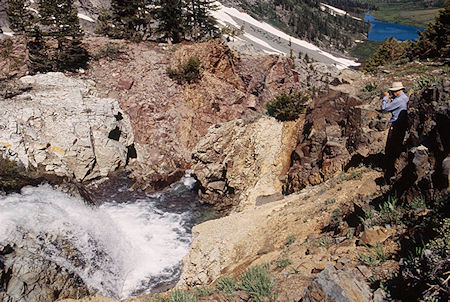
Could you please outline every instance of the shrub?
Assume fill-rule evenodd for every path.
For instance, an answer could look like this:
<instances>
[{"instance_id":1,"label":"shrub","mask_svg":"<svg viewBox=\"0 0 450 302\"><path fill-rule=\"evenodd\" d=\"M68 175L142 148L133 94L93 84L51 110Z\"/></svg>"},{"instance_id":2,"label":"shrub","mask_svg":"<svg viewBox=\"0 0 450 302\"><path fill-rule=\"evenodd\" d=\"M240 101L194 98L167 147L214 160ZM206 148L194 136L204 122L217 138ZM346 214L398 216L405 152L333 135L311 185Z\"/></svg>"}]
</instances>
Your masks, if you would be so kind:
<instances>
[{"instance_id":1,"label":"shrub","mask_svg":"<svg viewBox=\"0 0 450 302\"><path fill-rule=\"evenodd\" d=\"M402 58L406 56L407 51L410 47L410 42L399 42L392 37L386 40L377 50L374 55L367 60L362 70L366 72L371 72L375 70L379 66L391 63Z\"/></svg>"},{"instance_id":2,"label":"shrub","mask_svg":"<svg viewBox=\"0 0 450 302\"><path fill-rule=\"evenodd\" d=\"M114 43L108 42L104 47L100 49L98 53L97 53L92 57L96 60L98 60L102 58L106 58L109 61L113 61L118 59L121 55L125 53L125 49L118 44Z\"/></svg>"},{"instance_id":3,"label":"shrub","mask_svg":"<svg viewBox=\"0 0 450 302\"><path fill-rule=\"evenodd\" d=\"M306 107L305 103L309 100L310 96L304 92L297 92L290 94L284 94L278 95L275 99L271 100L266 103L266 108L269 115L274 117L280 121L289 121L297 119L299 115L305 111Z\"/></svg>"},{"instance_id":4,"label":"shrub","mask_svg":"<svg viewBox=\"0 0 450 302\"><path fill-rule=\"evenodd\" d=\"M270 276L268 269L268 264L264 265L256 266L251 268L242 275L240 279L240 289L247 291L250 295L251 299L256 302L261 302L265 301L264 297L271 298L274 296L274 280Z\"/></svg>"},{"instance_id":5,"label":"shrub","mask_svg":"<svg viewBox=\"0 0 450 302\"><path fill-rule=\"evenodd\" d=\"M387 260L387 256L384 251L383 247L380 243L374 247L370 248L366 248L370 251L369 252L368 254L362 254L359 256L359 260L366 265L371 266L376 266L386 261Z\"/></svg>"},{"instance_id":6,"label":"shrub","mask_svg":"<svg viewBox=\"0 0 450 302\"><path fill-rule=\"evenodd\" d=\"M209 296L213 294L213 290L209 287L207 286L204 286L200 287L196 287L195 290L195 296L201 298L201 297L205 297Z\"/></svg>"},{"instance_id":7,"label":"shrub","mask_svg":"<svg viewBox=\"0 0 450 302\"><path fill-rule=\"evenodd\" d=\"M282 259L276 263L276 268L283 268L287 267L287 266L292 264L292 261L291 260L287 258L284 258Z\"/></svg>"},{"instance_id":8,"label":"shrub","mask_svg":"<svg viewBox=\"0 0 450 302\"><path fill-rule=\"evenodd\" d=\"M196 57L191 57L183 64L180 63L176 68L167 68L167 72L170 78L174 80L179 84L188 83L192 83L196 82L200 79L201 75L200 68L200 60Z\"/></svg>"},{"instance_id":9,"label":"shrub","mask_svg":"<svg viewBox=\"0 0 450 302\"><path fill-rule=\"evenodd\" d=\"M293 243L295 242L296 238L295 236L291 234L292 235L290 235L286 238L285 245L287 247L288 247Z\"/></svg>"},{"instance_id":10,"label":"shrub","mask_svg":"<svg viewBox=\"0 0 450 302\"><path fill-rule=\"evenodd\" d=\"M237 286L237 282L233 279L229 277L225 276L227 277L223 277L218 280L215 285L216 289L227 294L232 294L235 290Z\"/></svg>"},{"instance_id":11,"label":"shrub","mask_svg":"<svg viewBox=\"0 0 450 302\"><path fill-rule=\"evenodd\" d=\"M174 291L170 293L170 297L168 301L169 302L197 302L198 300L193 295L189 294L182 290L174 290Z\"/></svg>"}]
</instances>

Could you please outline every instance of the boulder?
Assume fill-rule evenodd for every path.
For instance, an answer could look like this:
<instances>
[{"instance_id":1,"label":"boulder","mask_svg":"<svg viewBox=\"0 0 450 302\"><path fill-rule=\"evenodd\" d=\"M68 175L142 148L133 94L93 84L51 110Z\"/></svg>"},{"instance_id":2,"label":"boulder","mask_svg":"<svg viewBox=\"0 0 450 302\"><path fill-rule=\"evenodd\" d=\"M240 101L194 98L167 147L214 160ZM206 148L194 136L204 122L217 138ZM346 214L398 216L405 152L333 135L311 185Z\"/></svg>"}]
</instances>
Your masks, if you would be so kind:
<instances>
[{"instance_id":1,"label":"boulder","mask_svg":"<svg viewBox=\"0 0 450 302\"><path fill-rule=\"evenodd\" d=\"M234 209L240 210L253 205L258 201L264 203L269 199L262 196L278 196L274 200L279 200L282 190L282 183L280 179L286 172L290 162L290 155L295 145L296 137L302 122L302 118L296 121L281 123L270 117L265 116L252 120L241 119L213 126L209 130L207 134L194 149L192 157L192 168L193 174L200 183L200 196L204 201L221 207L234 206Z\"/></svg>"},{"instance_id":2,"label":"boulder","mask_svg":"<svg viewBox=\"0 0 450 302\"><path fill-rule=\"evenodd\" d=\"M316 185L332 177L345 169L353 159L361 160L375 154L379 154L384 150L387 127L387 120L375 110L376 106L365 104L360 100L348 94L334 90L329 90L328 92L312 100L307 109L305 124L301 133L299 133L297 145L291 156L292 160L285 189L288 192L294 192L310 185Z\"/></svg>"},{"instance_id":3,"label":"boulder","mask_svg":"<svg viewBox=\"0 0 450 302\"><path fill-rule=\"evenodd\" d=\"M378 226L376 226L365 230L360 236L360 240L365 244L374 246L375 245L383 242L386 240L396 232L393 230Z\"/></svg>"},{"instance_id":4,"label":"boulder","mask_svg":"<svg viewBox=\"0 0 450 302\"><path fill-rule=\"evenodd\" d=\"M79 275L55 262L50 261L40 255L42 252L42 247L36 246L34 241L30 240L23 240L22 236L26 237L28 236L16 234L22 238L8 238L12 241L19 240L20 245L0 243L0 300L6 302L19 302L26 301L49 302L64 298L80 298L91 293ZM66 251L68 258L76 258L75 251L70 251L69 246ZM37 236L40 240L46 241L52 236Z\"/></svg>"},{"instance_id":5,"label":"boulder","mask_svg":"<svg viewBox=\"0 0 450 302\"><path fill-rule=\"evenodd\" d=\"M372 301L372 293L369 286L364 279L364 277L356 269L350 270L348 267L341 270L336 269L332 264L328 264L323 271L318 274L307 288L301 301L306 302L357 302Z\"/></svg>"},{"instance_id":6,"label":"boulder","mask_svg":"<svg viewBox=\"0 0 450 302\"><path fill-rule=\"evenodd\" d=\"M133 145L133 135L128 117L121 109L118 100L98 97L92 82L67 77L62 73L49 73L24 77L20 79L21 84L30 88L13 97L0 99L0 114L2 118L0 122L0 155L17 161L26 167L32 167L42 169L49 173L81 181L105 176L127 164L129 150Z\"/></svg>"}]
</instances>

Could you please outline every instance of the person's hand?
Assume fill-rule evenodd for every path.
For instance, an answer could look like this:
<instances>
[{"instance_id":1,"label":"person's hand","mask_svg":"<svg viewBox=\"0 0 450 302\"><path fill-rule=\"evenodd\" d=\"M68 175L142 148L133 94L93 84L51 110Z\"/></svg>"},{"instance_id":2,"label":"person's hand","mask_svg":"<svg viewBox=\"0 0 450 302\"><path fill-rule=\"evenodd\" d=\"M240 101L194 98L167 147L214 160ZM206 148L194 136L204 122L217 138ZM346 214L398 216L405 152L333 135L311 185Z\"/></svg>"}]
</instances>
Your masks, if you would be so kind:
<instances>
[{"instance_id":1,"label":"person's hand","mask_svg":"<svg viewBox=\"0 0 450 302\"><path fill-rule=\"evenodd\" d=\"M384 92L384 96L386 97L390 97L390 96L389 92Z\"/></svg>"}]
</instances>

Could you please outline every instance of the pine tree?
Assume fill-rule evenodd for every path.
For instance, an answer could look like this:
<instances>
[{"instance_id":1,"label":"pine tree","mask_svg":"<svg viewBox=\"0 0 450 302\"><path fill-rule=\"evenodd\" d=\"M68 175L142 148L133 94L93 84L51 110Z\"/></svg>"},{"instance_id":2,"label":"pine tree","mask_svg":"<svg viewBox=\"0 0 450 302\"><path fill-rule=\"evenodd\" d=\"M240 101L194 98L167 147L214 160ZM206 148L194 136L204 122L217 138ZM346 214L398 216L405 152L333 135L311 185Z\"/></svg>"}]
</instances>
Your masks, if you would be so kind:
<instances>
[{"instance_id":1,"label":"pine tree","mask_svg":"<svg viewBox=\"0 0 450 302\"><path fill-rule=\"evenodd\" d=\"M427 58L441 58L439 57L448 58L450 55L450 1L446 0L444 9L440 11L439 15L435 18L435 22L429 24L425 31L419 34L419 39L413 46L408 55L412 58L416 58L418 57L422 59Z\"/></svg>"},{"instance_id":2,"label":"pine tree","mask_svg":"<svg viewBox=\"0 0 450 302\"><path fill-rule=\"evenodd\" d=\"M40 22L44 36L57 40L57 47L55 52L52 57L55 63L54 70L74 70L81 67L86 67L88 56L87 52L82 45L81 41L84 34L80 27L76 9L73 5L73 0L39 0L39 6Z\"/></svg>"},{"instance_id":3,"label":"pine tree","mask_svg":"<svg viewBox=\"0 0 450 302\"><path fill-rule=\"evenodd\" d=\"M30 12L26 4L25 0L8 0L6 10L7 15L11 30L19 34L23 34L30 29L33 20L33 16Z\"/></svg>"},{"instance_id":4,"label":"pine tree","mask_svg":"<svg viewBox=\"0 0 450 302\"><path fill-rule=\"evenodd\" d=\"M182 0L159 0L158 4L158 8L156 12L156 16L159 23L157 31L164 39L170 39L174 43L178 43L184 35L185 29L185 24L183 12L184 4Z\"/></svg>"},{"instance_id":5,"label":"pine tree","mask_svg":"<svg viewBox=\"0 0 450 302\"><path fill-rule=\"evenodd\" d=\"M193 40L198 40L204 37L212 37L216 36L218 32L217 23L216 19L211 15L211 11L219 9L214 0L187 0L187 17L186 15L187 23L187 28L189 29L191 36Z\"/></svg>"},{"instance_id":6,"label":"pine tree","mask_svg":"<svg viewBox=\"0 0 450 302\"><path fill-rule=\"evenodd\" d=\"M27 46L29 61L29 68L33 73L40 72L47 72L53 70L53 63L51 57L49 53L49 49L46 44L40 28L36 25L34 28L27 32Z\"/></svg>"},{"instance_id":7,"label":"pine tree","mask_svg":"<svg viewBox=\"0 0 450 302\"><path fill-rule=\"evenodd\" d=\"M149 32L149 25L153 17L153 10L151 7L154 1L148 0L111 0L111 12L101 15L100 21L107 24L106 29L106 34L114 38L120 38L141 40L143 36Z\"/></svg>"}]
</instances>

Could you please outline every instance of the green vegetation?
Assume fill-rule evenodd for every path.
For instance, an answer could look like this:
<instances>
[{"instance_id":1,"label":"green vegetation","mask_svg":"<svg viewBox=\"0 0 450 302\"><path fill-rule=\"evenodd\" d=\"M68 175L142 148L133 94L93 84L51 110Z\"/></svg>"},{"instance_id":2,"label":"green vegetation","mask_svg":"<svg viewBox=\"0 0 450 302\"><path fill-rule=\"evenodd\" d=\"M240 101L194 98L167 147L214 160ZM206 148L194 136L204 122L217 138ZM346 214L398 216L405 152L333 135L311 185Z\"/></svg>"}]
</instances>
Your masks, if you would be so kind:
<instances>
[{"instance_id":1,"label":"green vegetation","mask_svg":"<svg viewBox=\"0 0 450 302\"><path fill-rule=\"evenodd\" d=\"M286 267L292 264L292 261L291 260L287 258L284 258L282 259L276 263L276 268L281 268L281 269Z\"/></svg>"},{"instance_id":2,"label":"green vegetation","mask_svg":"<svg viewBox=\"0 0 450 302\"><path fill-rule=\"evenodd\" d=\"M355 57L358 61L359 62L364 62L369 58L375 54L376 50L384 43L381 41L372 41L366 40L357 44L348 50L351 56Z\"/></svg>"},{"instance_id":3,"label":"green vegetation","mask_svg":"<svg viewBox=\"0 0 450 302\"><path fill-rule=\"evenodd\" d=\"M265 1L250 1L242 0L239 5L257 19L261 19L276 26L284 31L309 41L314 42L326 47L331 47L335 49L343 50L354 44L355 39L363 39L365 33L369 30L369 25L364 22L347 16L333 15L328 12L321 9L320 2L311 0L297 1L287 0Z\"/></svg>"},{"instance_id":4,"label":"green vegetation","mask_svg":"<svg viewBox=\"0 0 450 302\"><path fill-rule=\"evenodd\" d=\"M383 246L382 244L379 244L373 247L366 247L369 252L368 254L362 254L359 256L359 260L366 265L371 266L376 266L384 262L388 259L387 256L384 251Z\"/></svg>"},{"instance_id":5,"label":"green vegetation","mask_svg":"<svg viewBox=\"0 0 450 302\"><path fill-rule=\"evenodd\" d=\"M126 53L126 48L122 47L118 44L110 42L108 42L105 46L100 49L97 53L93 55L93 59L98 60L102 58L106 58L109 61L113 61L118 59L123 55Z\"/></svg>"},{"instance_id":6,"label":"green vegetation","mask_svg":"<svg viewBox=\"0 0 450 302\"><path fill-rule=\"evenodd\" d=\"M400 42L392 38L387 39L365 63L362 71L370 72L375 71L379 65L380 66L394 63L396 61L405 64L408 60L421 59L441 59L448 58L450 54L450 1L447 0L445 4L445 8L441 11L433 23L430 23L423 33L419 33L419 39L413 43L409 41Z\"/></svg>"},{"instance_id":7,"label":"green vegetation","mask_svg":"<svg viewBox=\"0 0 450 302\"><path fill-rule=\"evenodd\" d=\"M424 1L414 1L410 0L408 1L376 1L377 10L370 12L376 19L382 21L424 27L426 27L429 22L431 22L438 13L439 9L443 4L441 1L439 8L435 7L424 7Z\"/></svg>"},{"instance_id":8,"label":"green vegetation","mask_svg":"<svg viewBox=\"0 0 450 302\"><path fill-rule=\"evenodd\" d=\"M301 113L305 111L306 107L305 103L309 100L310 96L304 92L298 92L294 93L277 95L275 99L271 100L266 103L266 108L269 115L274 117L280 121L291 121L297 119Z\"/></svg>"},{"instance_id":9,"label":"green vegetation","mask_svg":"<svg viewBox=\"0 0 450 302\"><path fill-rule=\"evenodd\" d=\"M181 290L175 290L170 293L170 296L168 300L165 301L170 302L196 302L198 301L196 297L194 295L190 294L185 291Z\"/></svg>"},{"instance_id":10,"label":"green vegetation","mask_svg":"<svg viewBox=\"0 0 450 302\"><path fill-rule=\"evenodd\" d=\"M273 278L270 275L268 269L269 269L268 265L259 265L251 268L242 275L240 279L239 288L246 291L250 294L252 301L259 302L264 302L266 297L270 299L275 296L274 290L275 286Z\"/></svg>"},{"instance_id":11,"label":"green vegetation","mask_svg":"<svg viewBox=\"0 0 450 302\"><path fill-rule=\"evenodd\" d=\"M40 0L38 3L38 15L32 15L23 0L10 0L6 11L9 19L12 24L12 29L18 33L23 35L26 39L29 56L29 65L32 72L63 71L73 71L79 68L86 68L89 57L87 52L83 46L81 40L84 34L80 27L76 9L73 5L73 0Z\"/></svg>"},{"instance_id":12,"label":"green vegetation","mask_svg":"<svg viewBox=\"0 0 450 302\"><path fill-rule=\"evenodd\" d=\"M216 281L215 285L216 289L227 294L231 294L236 290L237 286L237 282L233 279L229 277L225 276Z\"/></svg>"},{"instance_id":13,"label":"green vegetation","mask_svg":"<svg viewBox=\"0 0 450 302\"><path fill-rule=\"evenodd\" d=\"M216 37L219 33L215 18L209 12L218 8L213 0L188 0L184 1L176 0L125 0L127 1L111 0L111 10L105 9L99 17L99 25L97 29L97 33L106 35L112 38L121 38L139 41L143 39L158 40L169 40L174 43L178 43L184 39L197 41L206 38Z\"/></svg>"},{"instance_id":14,"label":"green vegetation","mask_svg":"<svg viewBox=\"0 0 450 302\"><path fill-rule=\"evenodd\" d=\"M194 83L198 81L201 77L200 68L200 60L196 57L191 57L183 64L180 63L176 68L167 68L167 72L170 78L176 81L180 84L187 83Z\"/></svg>"},{"instance_id":15,"label":"green vegetation","mask_svg":"<svg viewBox=\"0 0 450 302\"><path fill-rule=\"evenodd\" d=\"M199 298L210 296L214 293L213 289L207 286L202 286L200 287L196 287L194 291L194 295Z\"/></svg>"},{"instance_id":16,"label":"green vegetation","mask_svg":"<svg viewBox=\"0 0 450 302\"><path fill-rule=\"evenodd\" d=\"M295 242L296 238L295 235L292 234L290 235L286 238L285 245L287 247L288 247Z\"/></svg>"},{"instance_id":17,"label":"green vegetation","mask_svg":"<svg viewBox=\"0 0 450 302\"><path fill-rule=\"evenodd\" d=\"M393 224L400 224L404 213L403 207L398 204L398 198L394 195L388 195L384 202L379 206L379 211L375 210L372 206L370 206L364 210L364 216L360 218L366 227L370 227L378 225Z\"/></svg>"}]
</instances>

